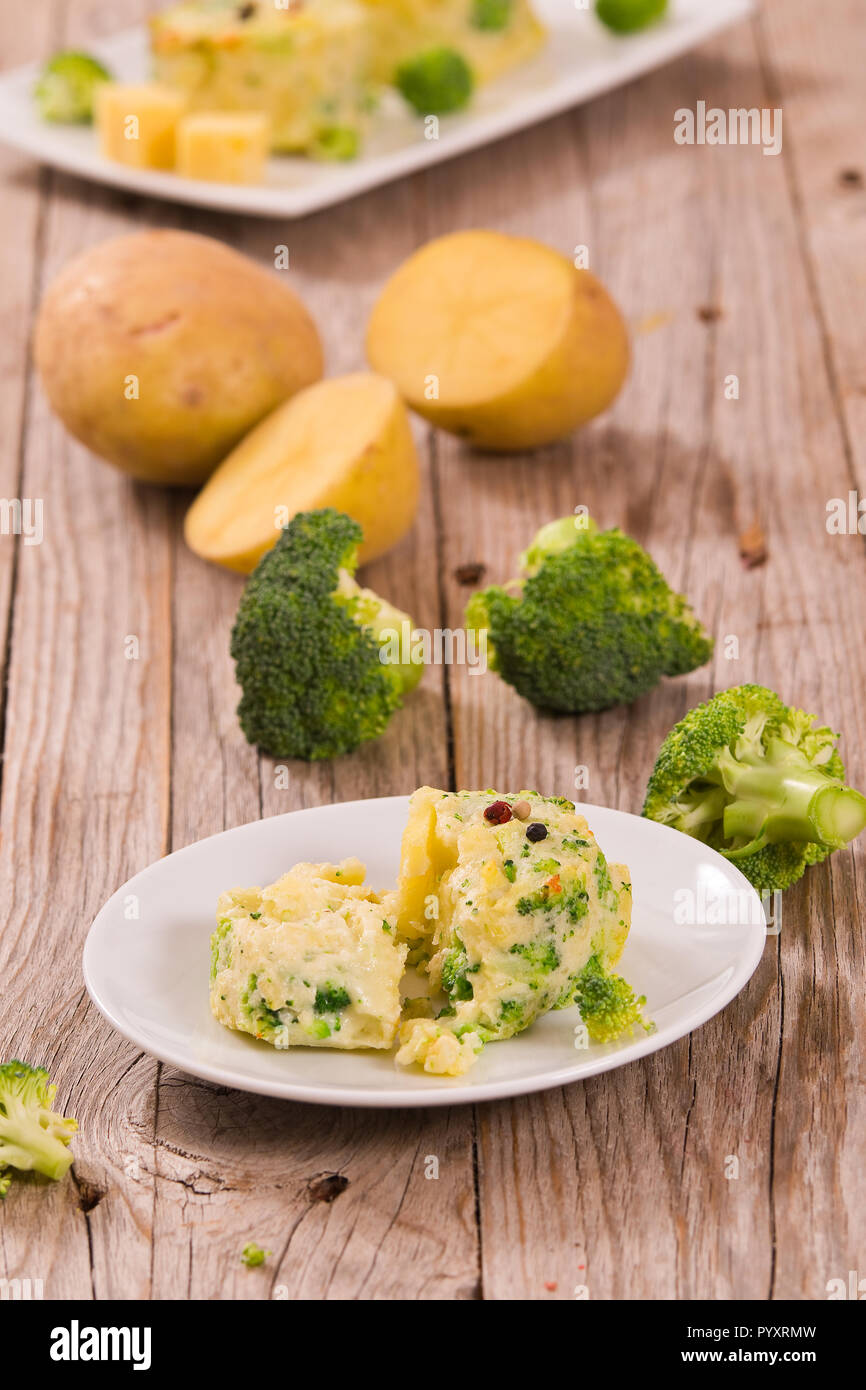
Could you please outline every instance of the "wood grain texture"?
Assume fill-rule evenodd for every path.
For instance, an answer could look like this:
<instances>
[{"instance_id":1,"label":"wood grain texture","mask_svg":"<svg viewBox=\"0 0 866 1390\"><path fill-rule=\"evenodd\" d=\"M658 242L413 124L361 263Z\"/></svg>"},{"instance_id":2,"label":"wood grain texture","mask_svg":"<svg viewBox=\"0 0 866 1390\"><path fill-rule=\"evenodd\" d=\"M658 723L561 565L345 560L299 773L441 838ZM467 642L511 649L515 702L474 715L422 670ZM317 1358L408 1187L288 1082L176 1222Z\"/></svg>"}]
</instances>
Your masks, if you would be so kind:
<instances>
[{"instance_id":1,"label":"wood grain texture","mask_svg":"<svg viewBox=\"0 0 866 1390\"><path fill-rule=\"evenodd\" d=\"M84 994L79 957L90 919L120 883L160 855L231 825L323 802L407 792L422 782L570 791L579 766L590 774L583 798L637 812L658 741L690 704L726 684L761 679L842 729L851 782L866 784L863 538L827 534L826 501L864 484L863 267L862 65L850 36L860 18L856 0L766 0L759 16L650 78L508 140L296 224L250 221L134 199L44 171L3 152L1 304L12 330L0 346L1 490L45 500L45 543L30 548L0 537L0 634L7 672L0 823L0 1045L47 1064L81 1125L72 1180L56 1187L24 1181L0 1210L0 1275L44 1278L48 1297L370 1299L823 1298L827 1280L866 1266L863 848L839 854L786 895L782 928L741 997L689 1039L623 1069L562 1090L476 1108L379 1114L285 1104L199 1082L139 1054L102 1022ZM364 323L381 282L425 238L473 224L539 237L569 253L579 244L629 316L635 337L632 377L613 411L572 440L525 458L475 458L456 440L416 427L424 480L414 536L364 573L366 581L405 606L423 627L459 625L468 593L457 567L480 560L490 583L505 579L536 525L579 504L640 539L718 637L714 666L659 688L628 709L580 719L541 717L494 677L436 667L379 743L327 765L290 764L287 788L239 734L227 637L242 581L199 562L181 541L184 498L130 484L75 445L52 418L26 363L33 310L43 287L77 249L138 225L182 226L217 236L270 267L276 245L290 246L290 277L321 325L330 373L361 366ZM145 0L37 0L0 21L4 59L11 64L140 20ZM783 153L674 145L673 112L695 104L783 107ZM756 520L767 535L767 564L744 570L737 537ZM275 1252L263 1269L245 1270L237 1256L249 1239ZM439 1181L425 1179L427 1156L439 1158ZM724 396L729 375L740 378L739 400ZM129 634L139 638L138 660L124 657Z\"/></svg>"}]
</instances>

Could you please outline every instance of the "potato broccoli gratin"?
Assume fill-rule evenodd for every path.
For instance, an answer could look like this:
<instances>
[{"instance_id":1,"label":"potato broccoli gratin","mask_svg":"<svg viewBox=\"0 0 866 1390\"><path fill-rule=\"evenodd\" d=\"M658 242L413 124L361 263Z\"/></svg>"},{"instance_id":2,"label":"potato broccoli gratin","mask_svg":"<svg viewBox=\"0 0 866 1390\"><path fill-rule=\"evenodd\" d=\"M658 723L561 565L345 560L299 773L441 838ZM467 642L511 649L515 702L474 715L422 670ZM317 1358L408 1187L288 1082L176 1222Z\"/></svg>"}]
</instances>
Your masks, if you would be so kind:
<instances>
[{"instance_id":1,"label":"potato broccoli gratin","mask_svg":"<svg viewBox=\"0 0 866 1390\"><path fill-rule=\"evenodd\" d=\"M511 1037L545 1012L578 1004L590 1038L600 1042L612 1040L641 1021L641 1004L625 981L610 973L623 951L630 924L631 888L627 867L607 862L586 822L570 801L526 791L504 795L490 791L449 793L423 787L413 795L403 841L400 880L392 905L398 931L425 965L432 985L447 999L435 1018L410 1018L401 1025L398 1063L420 1063L429 1072L453 1074L467 1070L484 1043Z\"/></svg>"},{"instance_id":2,"label":"potato broccoli gratin","mask_svg":"<svg viewBox=\"0 0 866 1390\"><path fill-rule=\"evenodd\" d=\"M613 969L622 952L630 925L631 889L627 867L607 862L586 822L571 802L534 793L445 792L424 786L411 799L396 890L380 895L363 885L364 867L355 859L339 864L299 864L269 888L238 889L221 895L212 943L211 1005L217 1021L277 1046L390 1047L401 1017L400 982L407 959L429 983L428 995L404 1001L396 1061L404 1065L419 1064L429 1073L458 1076L468 1069L485 1043L511 1038L544 1013L577 1004L589 1039L603 1044L644 1025L641 999Z\"/></svg>"},{"instance_id":3,"label":"potato broccoli gratin","mask_svg":"<svg viewBox=\"0 0 866 1390\"><path fill-rule=\"evenodd\" d=\"M365 867L355 859L338 864L298 864L275 883L265 888L236 889L222 894L217 906L217 927L211 939L212 954L210 995L212 1012L220 1023L263 1040L280 1049L298 1045L337 1048L389 1048L393 1043L400 1014L399 985L408 948L396 941L392 923L385 917L379 896L363 885Z\"/></svg>"},{"instance_id":4,"label":"potato broccoli gratin","mask_svg":"<svg viewBox=\"0 0 866 1390\"><path fill-rule=\"evenodd\" d=\"M422 114L456 110L469 99L474 86L498 76L531 56L545 38L527 0L295 0L279 5L272 0L183 0L150 20L154 78L163 87L181 93L192 110L212 112L257 111L269 118L272 148L279 152L303 152L321 158L348 159L358 152L377 84L396 83L414 108Z\"/></svg>"},{"instance_id":5,"label":"potato broccoli gratin","mask_svg":"<svg viewBox=\"0 0 866 1390\"><path fill-rule=\"evenodd\" d=\"M529 0L361 0L370 17L372 38L371 69L374 79L383 83L392 83L399 65L433 48L448 47L459 53L469 65L477 83L490 81L532 56L544 40L545 30L532 11Z\"/></svg>"},{"instance_id":6,"label":"potato broccoli gratin","mask_svg":"<svg viewBox=\"0 0 866 1390\"><path fill-rule=\"evenodd\" d=\"M285 7L277 7L272 0L185 0L151 19L151 43L155 78L163 85L184 92L192 109L215 111L260 111L270 118L272 149L285 152L302 151L325 158L347 158L357 152L369 103L370 30L365 13L356 0L297 0Z\"/></svg>"}]
</instances>

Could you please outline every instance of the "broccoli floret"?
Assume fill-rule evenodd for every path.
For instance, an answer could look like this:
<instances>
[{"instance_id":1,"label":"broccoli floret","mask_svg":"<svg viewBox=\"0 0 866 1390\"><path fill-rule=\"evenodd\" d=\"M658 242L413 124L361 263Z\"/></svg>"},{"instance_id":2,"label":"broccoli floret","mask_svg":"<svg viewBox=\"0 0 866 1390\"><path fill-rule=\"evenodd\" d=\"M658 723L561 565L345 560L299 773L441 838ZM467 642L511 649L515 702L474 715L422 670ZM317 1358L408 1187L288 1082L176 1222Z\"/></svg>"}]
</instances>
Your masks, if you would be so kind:
<instances>
[{"instance_id":1,"label":"broccoli floret","mask_svg":"<svg viewBox=\"0 0 866 1390\"><path fill-rule=\"evenodd\" d=\"M853 840L866 826L866 797L844 785L844 768L836 748L838 735L826 726L816 726L816 717L787 706L776 693L759 685L747 684L724 691L690 711L670 732L661 747L649 784L642 814L706 842L734 862L759 891L782 890L800 879L806 867Z\"/></svg>"},{"instance_id":2,"label":"broccoli floret","mask_svg":"<svg viewBox=\"0 0 866 1390\"><path fill-rule=\"evenodd\" d=\"M520 560L524 578L505 588L494 586L473 595L466 611L467 627L487 632L488 663L523 696L539 708L568 713L595 711L632 701L667 676L681 675L707 662L714 645L693 614L686 599L672 591L648 554L632 539L616 529L602 532L588 519L571 517L544 526Z\"/></svg>"},{"instance_id":3,"label":"broccoli floret","mask_svg":"<svg viewBox=\"0 0 866 1390\"><path fill-rule=\"evenodd\" d=\"M458 51L442 47L426 51L399 65L394 82L405 99L420 116L452 113L462 109L469 103L474 87L473 70Z\"/></svg>"},{"instance_id":4,"label":"broccoli floret","mask_svg":"<svg viewBox=\"0 0 866 1390\"><path fill-rule=\"evenodd\" d=\"M529 943L516 943L510 947L510 953L524 958L532 970L539 975L547 974L555 970L560 962L560 955L553 941L547 939L533 941Z\"/></svg>"},{"instance_id":5,"label":"broccoli floret","mask_svg":"<svg viewBox=\"0 0 866 1390\"><path fill-rule=\"evenodd\" d=\"M241 1254L241 1261L248 1267L257 1267L262 1265L272 1252L260 1247L255 1243L251 1242L245 1246Z\"/></svg>"},{"instance_id":6,"label":"broccoli floret","mask_svg":"<svg viewBox=\"0 0 866 1390\"><path fill-rule=\"evenodd\" d=\"M667 10L667 0L596 0L596 11L599 18L608 27L618 33L630 33L643 28L659 19Z\"/></svg>"},{"instance_id":7,"label":"broccoli floret","mask_svg":"<svg viewBox=\"0 0 866 1390\"><path fill-rule=\"evenodd\" d=\"M645 996L635 997L633 990L623 978L606 972L598 954L593 954L577 978L573 993L573 1001L579 1006L582 1019L592 1040L601 1043L613 1041L638 1024L650 1032L653 1025L643 1019L641 1011L646 1002Z\"/></svg>"},{"instance_id":8,"label":"broccoli floret","mask_svg":"<svg viewBox=\"0 0 866 1390\"><path fill-rule=\"evenodd\" d=\"M0 1065L0 1173L9 1167L24 1171L36 1171L54 1180L62 1178L74 1160L68 1145L78 1126L75 1119L58 1115L52 1108L57 1087L49 1083L48 1073L43 1067L33 1067L17 1059Z\"/></svg>"},{"instance_id":9,"label":"broccoli floret","mask_svg":"<svg viewBox=\"0 0 866 1390\"><path fill-rule=\"evenodd\" d=\"M317 988L314 1005L314 1011L319 1014L336 1013L349 1005L351 1001L349 993L343 987L328 983L323 988Z\"/></svg>"},{"instance_id":10,"label":"broccoli floret","mask_svg":"<svg viewBox=\"0 0 866 1390\"><path fill-rule=\"evenodd\" d=\"M478 967L470 967L465 949L459 946L450 949L444 953L441 966L441 982L443 991L453 1000L462 1001L471 1000L474 996L473 987L466 974L477 972Z\"/></svg>"},{"instance_id":11,"label":"broccoli floret","mask_svg":"<svg viewBox=\"0 0 866 1390\"><path fill-rule=\"evenodd\" d=\"M512 17L513 5L513 0L473 0L470 16L470 23L477 29L488 31L500 31L506 28Z\"/></svg>"},{"instance_id":12,"label":"broccoli floret","mask_svg":"<svg viewBox=\"0 0 866 1390\"><path fill-rule=\"evenodd\" d=\"M34 96L43 120L58 123L90 123L93 118L94 91L99 84L111 80L111 74L100 61L85 53L70 51L57 54L46 62L34 89Z\"/></svg>"},{"instance_id":13,"label":"broccoli floret","mask_svg":"<svg viewBox=\"0 0 866 1390\"><path fill-rule=\"evenodd\" d=\"M363 529L353 520L332 508L297 515L255 569L243 594L232 633L231 650L243 695L237 711L245 737L275 756L317 760L351 752L361 744L382 734L404 694L416 685L424 669L420 661L399 662L388 658L386 634L411 630L411 620L369 590L359 588L352 577Z\"/></svg>"},{"instance_id":14,"label":"broccoli floret","mask_svg":"<svg viewBox=\"0 0 866 1390\"><path fill-rule=\"evenodd\" d=\"M352 127L333 126L321 129L316 136L312 151L315 157L321 160L338 161L350 161L357 157L360 146L360 133Z\"/></svg>"}]
</instances>

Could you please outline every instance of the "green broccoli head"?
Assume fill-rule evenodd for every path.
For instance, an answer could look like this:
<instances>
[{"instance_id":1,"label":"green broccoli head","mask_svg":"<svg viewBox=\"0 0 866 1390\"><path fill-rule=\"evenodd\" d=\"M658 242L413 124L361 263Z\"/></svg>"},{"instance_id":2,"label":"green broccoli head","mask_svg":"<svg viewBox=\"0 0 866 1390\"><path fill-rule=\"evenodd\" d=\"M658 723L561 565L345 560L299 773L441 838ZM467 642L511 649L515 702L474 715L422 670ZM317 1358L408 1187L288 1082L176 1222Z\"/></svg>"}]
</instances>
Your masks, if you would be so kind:
<instances>
[{"instance_id":1,"label":"green broccoli head","mask_svg":"<svg viewBox=\"0 0 866 1390\"><path fill-rule=\"evenodd\" d=\"M844 785L844 767L836 748L838 735L804 711L788 707L773 690L748 683L725 691L690 711L670 732L661 747L648 787L642 814L706 842L735 863L759 891L782 890L797 881L809 866L853 840L866 826L866 797Z\"/></svg>"},{"instance_id":2,"label":"green broccoli head","mask_svg":"<svg viewBox=\"0 0 866 1390\"><path fill-rule=\"evenodd\" d=\"M425 51L406 61L397 68L395 83L404 98L420 116L451 113L461 110L469 103L474 87L473 71L460 53L446 46Z\"/></svg>"},{"instance_id":3,"label":"green broccoli head","mask_svg":"<svg viewBox=\"0 0 866 1390\"><path fill-rule=\"evenodd\" d=\"M34 96L41 115L47 121L58 123L90 123L93 118L94 92L99 84L111 80L111 73L95 58L82 52L69 51L59 53L47 61L42 70L34 89Z\"/></svg>"},{"instance_id":4,"label":"green broccoli head","mask_svg":"<svg viewBox=\"0 0 866 1390\"><path fill-rule=\"evenodd\" d=\"M8 1177L3 1175L3 1169L12 1168L24 1171L36 1171L56 1181L64 1176L73 1161L73 1155L68 1146L77 1126L75 1119L60 1116L52 1108L56 1087L50 1084L47 1070L16 1060L0 1065L0 1180L8 1188Z\"/></svg>"},{"instance_id":5,"label":"green broccoli head","mask_svg":"<svg viewBox=\"0 0 866 1390\"><path fill-rule=\"evenodd\" d=\"M231 650L242 695L237 714L246 738L276 756L313 760L341 755L382 734L404 694L416 685L424 670L420 660L401 661L400 634L411 632L411 620L369 590L359 588L352 577L363 532L359 524L332 508L297 515L253 572L243 594L232 633Z\"/></svg>"},{"instance_id":6,"label":"green broccoli head","mask_svg":"<svg viewBox=\"0 0 866 1390\"><path fill-rule=\"evenodd\" d=\"M664 677L683 674L707 662L714 645L693 614L686 599L672 591L648 554L633 540L618 530L601 532L589 518L571 516L544 526L521 558L524 578L504 588L493 586L473 596L466 611L467 627L487 632L488 663L524 697L540 708L569 713L595 711L634 700Z\"/></svg>"},{"instance_id":7,"label":"green broccoli head","mask_svg":"<svg viewBox=\"0 0 866 1390\"><path fill-rule=\"evenodd\" d=\"M606 972L599 955L594 952L578 976L570 1000L579 1006L582 1019L592 1040L601 1043L613 1041L625 1033L631 1032L635 1025L639 1025L649 1032L654 1026L642 1018L642 1008L646 1002L645 996L635 997L633 990L622 977Z\"/></svg>"},{"instance_id":8,"label":"green broccoli head","mask_svg":"<svg viewBox=\"0 0 866 1390\"><path fill-rule=\"evenodd\" d=\"M643 28L659 19L667 10L667 0L596 0L596 12L604 24L617 33L630 33Z\"/></svg>"}]
</instances>

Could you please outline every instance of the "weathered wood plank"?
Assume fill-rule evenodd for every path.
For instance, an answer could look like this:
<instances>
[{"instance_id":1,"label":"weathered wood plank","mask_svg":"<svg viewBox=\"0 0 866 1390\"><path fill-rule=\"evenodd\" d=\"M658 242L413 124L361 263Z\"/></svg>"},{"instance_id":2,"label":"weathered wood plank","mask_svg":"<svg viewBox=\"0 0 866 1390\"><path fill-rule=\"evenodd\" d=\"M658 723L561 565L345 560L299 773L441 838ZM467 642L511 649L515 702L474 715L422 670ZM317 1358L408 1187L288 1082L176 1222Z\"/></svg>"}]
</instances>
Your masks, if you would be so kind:
<instances>
[{"instance_id":1,"label":"weathered wood plank","mask_svg":"<svg viewBox=\"0 0 866 1390\"><path fill-rule=\"evenodd\" d=\"M135 1297L146 1293L151 1256L149 1218L153 1197L147 1164L155 1067L109 1029L86 1000L81 973L81 950L89 922L118 884L163 852L167 841L170 662L170 557L165 496L131 484L69 440L31 379L22 478L23 494L45 499L44 544L19 551L6 713L0 866L3 908L3 1049L46 1064L59 1085L59 1103L81 1119L73 1178L55 1188L23 1181L3 1206L3 1248L7 1272L43 1278L46 1297ZM77 250L127 225L123 201L51 175L26 175L50 193L39 236L33 230L34 298ZM29 42L19 61L75 39L74 7L35 6L15 19L16 35ZM4 206L19 224L6 240L14 247L27 220L21 183ZM125 638L138 637L139 659L126 660ZM28 304L22 330L30 329Z\"/></svg>"},{"instance_id":2,"label":"weathered wood plank","mask_svg":"<svg viewBox=\"0 0 866 1390\"><path fill-rule=\"evenodd\" d=\"M851 731L861 727L852 695L834 677L847 661L840 648L859 611L860 556L827 543L823 520L826 489L845 486L845 458L783 166L755 149L682 149L672 141L672 111L701 97L720 105L767 105L750 28L743 27L693 57L605 101L509 142L495 166L476 155L430 177L448 182L448 198L432 196L433 229L492 222L568 249L579 242L637 324L662 323L652 336L637 335L633 378L609 418L573 442L529 460L473 460L453 442L439 443L445 511L445 569L452 624L465 598L447 578L457 560L486 558L492 580L502 580L536 524L583 502L604 524L620 524L646 543L672 581L686 589L719 638L739 636L739 660L727 661L720 645L713 668L653 692L628 710L580 720L542 718L504 688L494 692L462 671L452 686L459 784L542 787L567 793L577 763L591 770L587 797L637 812L657 744L675 718L698 696L744 679L761 679ZM853 1157L862 1128L841 1137L859 1060L829 1062L836 1086L804 1073L835 1027L825 1004L811 1021L811 1047L794 1049L791 996L805 1015L814 986L805 956L806 902L840 892L853 911L850 854L787 895L781 952L787 1001L785 1031L775 943L740 1000L688 1040L648 1060L561 1093L482 1109L480 1175L485 1297L568 1297L585 1282L592 1297L655 1298L817 1296L836 1264L857 1182ZM853 941L833 960L831 926L821 940L820 996L847 995L854 980ZM758 514L768 531L771 557L766 568L745 573L737 557L737 534ZM833 1112L805 1179L806 1093ZM813 1206L813 1215L780 1209L779 1181ZM775 1104L798 1119L796 1145L781 1136ZM831 1152L842 1142L847 1191L833 1178ZM740 401L724 399L724 377L741 377ZM853 1048L854 1024L843 1009L845 1049ZM725 1178L727 1154L739 1159L739 1180ZM592 188L591 201L569 191L569 179ZM820 596L799 579L821 571ZM784 1276L773 1241L785 1248Z\"/></svg>"},{"instance_id":3,"label":"weathered wood plank","mask_svg":"<svg viewBox=\"0 0 866 1390\"><path fill-rule=\"evenodd\" d=\"M786 896L783 927L747 990L723 1015L663 1054L579 1086L478 1109L445 1111L378 1115L278 1103L200 1083L137 1054L101 1021L83 995L79 954L90 918L119 883L162 852L239 822L325 801L402 792L451 776L445 693L453 706L456 783L570 789L578 764L591 773L585 798L637 811L657 743L682 710L715 687L761 678L845 731L852 781L864 785L864 696L862 540L826 534L825 503L863 480L861 189L857 180L862 107L853 0L834 0L818 18L807 0L768 0L758 26L744 26L658 75L539 129L298 224L259 223L139 201L46 173L3 153L5 248L0 300L14 326L0 351L0 406L8 440L23 435L21 484L14 448L0 459L0 489L45 499L45 543L18 550L0 810L2 1047L49 1064L65 1107L81 1116L74 1181L54 1188L23 1182L0 1210L1 1273L44 1279L48 1297L468 1298L480 1293L472 1148L477 1148L484 1297L569 1298L584 1284L593 1298L822 1298L827 1280L856 1266L864 1245L862 945L856 883L864 852L839 855ZM78 247L147 222L215 234L269 264L276 244L290 245L292 279L322 325L331 373L361 366L364 317L383 278L423 238L467 224L537 235L567 251L582 243L635 326L634 374L614 412L570 442L528 459L481 459L419 429L426 479L416 534L363 576L429 627L457 624L468 592L454 576L459 563L484 560L490 581L504 579L534 526L579 504L640 538L720 637L737 637L740 655L653 692L630 709L579 720L541 718L493 677L434 670L382 741L330 766L293 765L287 791L239 735L227 639L241 582L192 558L179 535L184 500L130 485L69 441L24 373L31 296ZM672 112L701 98L722 105L785 105L785 152L775 160L754 149L682 149L672 142ZM156 3L77 1L17 13L2 50L10 63L132 23ZM737 558L737 535L757 516L768 535L769 563L746 573ZM12 595L13 544L0 538L0 615ZM275 1251L264 1270L244 1270L237 1255L250 1238ZM342 1174L349 1185L330 1203L311 1180L323 1172ZM140 660L124 660L126 635L139 637ZM725 400L724 378L740 377L740 399ZM425 1178L427 1156L439 1159L439 1181ZM740 1160L735 1182L724 1174L729 1154Z\"/></svg>"},{"instance_id":4,"label":"weathered wood plank","mask_svg":"<svg viewBox=\"0 0 866 1390\"><path fill-rule=\"evenodd\" d=\"M447 1298L474 1296L477 1279L471 1112L385 1115L275 1102L194 1083L167 1068L160 1081L157 1133L160 1178L155 1209L154 1297ZM439 670L429 672L421 688L379 741L331 764L276 763L246 747L234 715L238 695L227 648L241 581L198 561L177 541L174 604L176 648L172 800L175 846L247 819L272 815L323 802L406 793L423 781L447 781L447 740ZM308 304L323 332L329 374L363 367L363 327L375 284L410 247L411 185L380 192L327 215L290 226L207 218L199 228L221 236L265 265L273 265L276 246L288 245L291 283ZM364 580L412 612L420 626L439 625L434 510L424 456L425 433L418 430L425 476L418 526L410 539L364 573ZM340 1173L349 1185L331 1204L310 1198L309 1182L321 1172ZM275 1253L266 1270L249 1272L238 1262L242 1246L253 1237ZM424 1177L428 1154L439 1158L439 1179ZM288 786L274 771L289 766Z\"/></svg>"}]
</instances>

